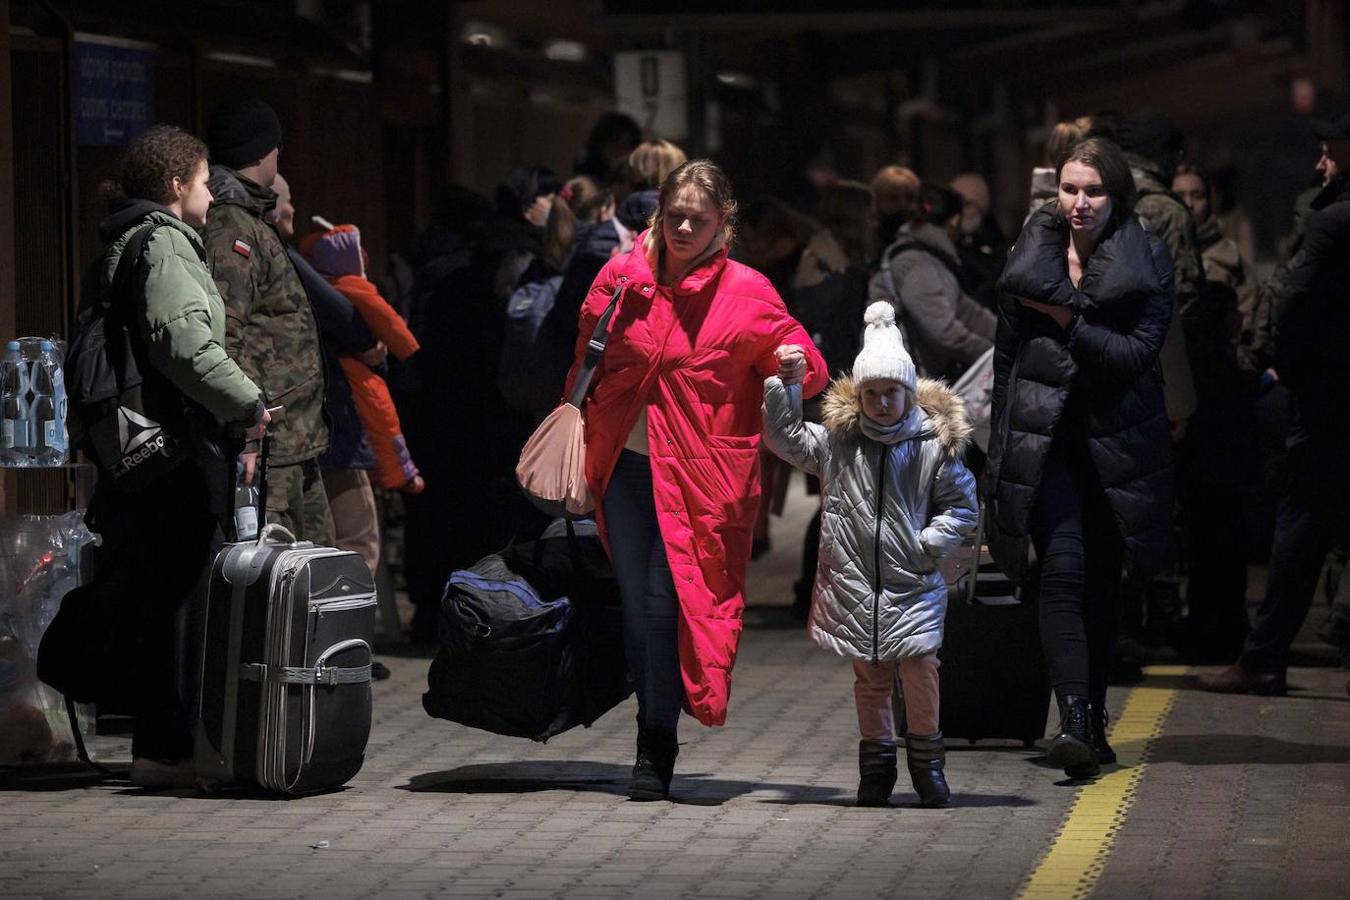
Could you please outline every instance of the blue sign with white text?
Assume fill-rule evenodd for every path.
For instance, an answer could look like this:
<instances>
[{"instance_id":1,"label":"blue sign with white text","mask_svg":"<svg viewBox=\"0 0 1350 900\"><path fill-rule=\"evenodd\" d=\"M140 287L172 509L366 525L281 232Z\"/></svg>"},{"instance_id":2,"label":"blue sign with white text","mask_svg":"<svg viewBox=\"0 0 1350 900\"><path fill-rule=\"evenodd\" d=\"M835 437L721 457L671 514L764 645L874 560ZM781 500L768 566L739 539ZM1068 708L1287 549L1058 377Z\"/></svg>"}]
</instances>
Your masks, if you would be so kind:
<instances>
[{"instance_id":1,"label":"blue sign with white text","mask_svg":"<svg viewBox=\"0 0 1350 900\"><path fill-rule=\"evenodd\" d=\"M155 51L80 41L75 42L76 138L78 144L89 146L115 146L127 144L155 122Z\"/></svg>"}]
</instances>

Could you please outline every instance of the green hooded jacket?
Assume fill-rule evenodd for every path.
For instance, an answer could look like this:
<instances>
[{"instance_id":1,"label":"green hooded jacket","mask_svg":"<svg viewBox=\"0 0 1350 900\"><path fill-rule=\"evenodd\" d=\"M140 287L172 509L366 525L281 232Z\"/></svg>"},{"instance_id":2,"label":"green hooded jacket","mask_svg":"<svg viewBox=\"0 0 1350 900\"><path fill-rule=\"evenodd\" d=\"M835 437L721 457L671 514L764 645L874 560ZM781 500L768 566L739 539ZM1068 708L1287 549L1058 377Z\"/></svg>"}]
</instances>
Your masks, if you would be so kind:
<instances>
[{"instance_id":1,"label":"green hooded jacket","mask_svg":"<svg viewBox=\"0 0 1350 900\"><path fill-rule=\"evenodd\" d=\"M159 223L145 247L146 280L138 318L150 363L188 397L224 423L253 424L261 415L259 388L225 352L225 308L204 260L204 248L196 231L160 205L146 201L130 201L113 211L100 225L100 234L108 245L99 267L102 288L109 288L123 250L132 233L145 223Z\"/></svg>"}]
</instances>

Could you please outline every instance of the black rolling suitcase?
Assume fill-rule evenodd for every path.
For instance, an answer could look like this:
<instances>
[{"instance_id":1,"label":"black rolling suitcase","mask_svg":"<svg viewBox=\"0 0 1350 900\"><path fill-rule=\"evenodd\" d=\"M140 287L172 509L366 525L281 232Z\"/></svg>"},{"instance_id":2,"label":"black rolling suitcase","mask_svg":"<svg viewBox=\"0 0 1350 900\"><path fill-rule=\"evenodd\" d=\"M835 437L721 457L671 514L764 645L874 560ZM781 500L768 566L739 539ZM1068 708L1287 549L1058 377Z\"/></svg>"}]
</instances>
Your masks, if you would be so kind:
<instances>
[{"instance_id":1,"label":"black rolling suitcase","mask_svg":"<svg viewBox=\"0 0 1350 900\"><path fill-rule=\"evenodd\" d=\"M1030 590L1017 591L992 561L983 545L983 518L979 529L943 567L949 594L943 646L940 651L940 723L944 737L970 740L1005 739L1021 741L1027 748L1045 735L1050 689L1040 641L1037 610Z\"/></svg>"},{"instance_id":2,"label":"black rolling suitcase","mask_svg":"<svg viewBox=\"0 0 1350 900\"><path fill-rule=\"evenodd\" d=\"M301 794L340 787L361 768L372 721L371 658L377 603L373 576L357 553L295 541L283 527L266 524L256 540L226 545L213 563L208 591L195 727L195 765L199 784L208 789L233 786L258 787L279 794ZM268 440L263 441L259 510L265 509L265 462Z\"/></svg>"}]
</instances>

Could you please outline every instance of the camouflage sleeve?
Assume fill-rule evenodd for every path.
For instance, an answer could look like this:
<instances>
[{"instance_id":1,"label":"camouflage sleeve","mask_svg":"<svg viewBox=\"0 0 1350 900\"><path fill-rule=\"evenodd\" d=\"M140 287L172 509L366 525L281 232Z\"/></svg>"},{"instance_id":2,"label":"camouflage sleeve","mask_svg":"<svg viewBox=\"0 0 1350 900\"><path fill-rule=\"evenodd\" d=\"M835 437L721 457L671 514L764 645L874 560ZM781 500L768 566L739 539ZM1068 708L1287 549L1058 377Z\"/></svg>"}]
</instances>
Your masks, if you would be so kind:
<instances>
[{"instance_id":1,"label":"camouflage sleeve","mask_svg":"<svg viewBox=\"0 0 1350 900\"><path fill-rule=\"evenodd\" d=\"M244 346L245 327L258 293L257 265L254 255L256 244L247 222L239 220L228 207L212 209L204 234L204 241L214 280L224 303L226 314L226 330L225 349L230 358L235 360L252 381L260 385L264 382L256 360L249 358Z\"/></svg>"},{"instance_id":2,"label":"camouflage sleeve","mask_svg":"<svg viewBox=\"0 0 1350 900\"><path fill-rule=\"evenodd\" d=\"M1194 409L1194 404L1204 402L1208 384L1203 375L1215 371L1214 348L1224 326L1221 313L1202 301L1204 271L1193 224L1188 211L1181 202L1168 195L1152 194L1140 199L1137 211L1166 246L1173 262L1176 315L1181 327L1180 335L1170 334L1163 353L1164 369L1171 369L1179 391L1172 392L1169 402L1169 418L1176 420L1185 408ZM1185 366L1190 370L1190 378L1180 377L1178 351L1184 347ZM1190 380L1190 389L1179 383ZM1178 345L1178 336L1184 339L1184 345Z\"/></svg>"},{"instance_id":3,"label":"camouflage sleeve","mask_svg":"<svg viewBox=\"0 0 1350 900\"><path fill-rule=\"evenodd\" d=\"M1153 194L1140 199L1137 212L1167 247L1173 261L1176 304L1184 322L1192 312L1191 308L1198 296L1200 285L1204 278L1204 271L1193 224L1185 206L1168 195Z\"/></svg>"},{"instance_id":4,"label":"camouflage sleeve","mask_svg":"<svg viewBox=\"0 0 1350 900\"><path fill-rule=\"evenodd\" d=\"M1238 362L1248 374L1257 376L1274 366L1273 330L1272 313L1274 306L1283 304L1281 298L1286 288L1288 274L1287 263L1281 263L1271 273L1253 292L1250 308L1244 315L1243 330L1238 350Z\"/></svg>"}]
</instances>

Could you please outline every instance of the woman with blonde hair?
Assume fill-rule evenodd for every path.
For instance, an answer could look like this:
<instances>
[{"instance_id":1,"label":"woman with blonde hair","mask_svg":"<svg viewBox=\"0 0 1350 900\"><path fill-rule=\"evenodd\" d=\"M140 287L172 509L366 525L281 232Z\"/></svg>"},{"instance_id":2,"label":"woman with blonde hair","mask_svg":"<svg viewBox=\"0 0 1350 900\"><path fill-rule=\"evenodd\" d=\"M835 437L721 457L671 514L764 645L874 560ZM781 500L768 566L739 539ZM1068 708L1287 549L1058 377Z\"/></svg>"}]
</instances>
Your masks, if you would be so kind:
<instances>
[{"instance_id":1,"label":"woman with blonde hair","mask_svg":"<svg viewBox=\"0 0 1350 900\"><path fill-rule=\"evenodd\" d=\"M1047 138L1041 165L1032 169L1029 208L1024 225L1038 209L1058 196L1057 166L1075 145L1088 137L1093 127L1093 119L1088 115L1071 120L1061 121L1052 128Z\"/></svg>"},{"instance_id":2,"label":"woman with blonde hair","mask_svg":"<svg viewBox=\"0 0 1350 900\"><path fill-rule=\"evenodd\" d=\"M659 139L642 142L628 157L627 168L632 191L622 200L617 211L617 218L627 228L635 232L647 228L658 204L659 188L669 174L687 161L686 155L680 147L668 141Z\"/></svg>"},{"instance_id":3,"label":"woman with blonde hair","mask_svg":"<svg viewBox=\"0 0 1350 900\"><path fill-rule=\"evenodd\" d=\"M741 626L745 580L759 490L758 458L763 380L774 373L803 385L808 397L825 388L828 371L811 341L763 275L727 257L737 207L729 179L713 162L697 159L675 169L662 184L652 224L630 252L617 255L600 271L583 306L569 392L597 325L610 307L609 339L585 405L588 484L597 500L597 521L618 577L623 603L625 651L638 696L637 754L629 797L652 801L668 796L678 745L676 731L682 707L706 725L723 725Z\"/></svg>"}]
</instances>

